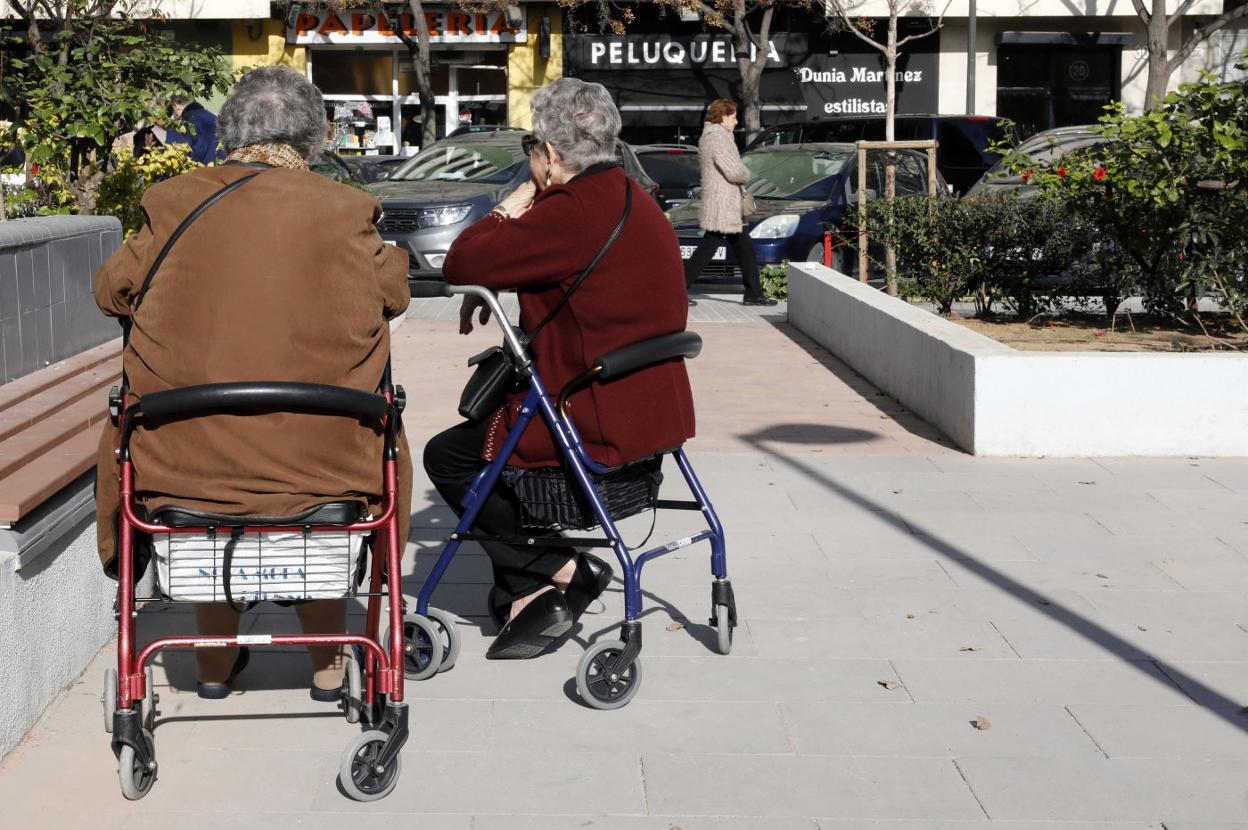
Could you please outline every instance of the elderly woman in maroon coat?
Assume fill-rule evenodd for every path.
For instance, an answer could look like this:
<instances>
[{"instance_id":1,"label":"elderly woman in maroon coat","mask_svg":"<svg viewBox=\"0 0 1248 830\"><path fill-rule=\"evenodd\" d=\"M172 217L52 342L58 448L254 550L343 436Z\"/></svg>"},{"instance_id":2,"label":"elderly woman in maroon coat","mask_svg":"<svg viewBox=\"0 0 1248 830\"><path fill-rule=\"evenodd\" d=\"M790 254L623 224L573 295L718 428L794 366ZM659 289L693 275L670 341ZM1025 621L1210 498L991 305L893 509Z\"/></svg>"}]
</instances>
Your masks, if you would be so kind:
<instances>
[{"instance_id":1,"label":"elderly woman in maroon coat","mask_svg":"<svg viewBox=\"0 0 1248 830\"><path fill-rule=\"evenodd\" d=\"M621 125L619 113L604 86L567 77L538 90L533 99L533 135L525 141L534 177L459 237L443 264L448 282L517 290L523 328L532 327L546 316L602 247L624 211L626 186L633 189L631 212L615 244L531 346L537 370L548 388L556 390L583 372L596 357L634 342L686 329L687 308L682 263L675 234L655 202L627 177L617 161L615 144ZM506 623L486 655L493 659L537 656L570 629L575 620L611 581L611 567L595 557L566 548L521 549L497 543L486 543L495 575L491 601ZM681 444L694 435L694 410L687 374L681 362L668 362L604 384L595 384L571 397L569 411L592 459L614 467ZM447 503L456 510L478 470L497 452L515 420L522 396L480 423L463 423L434 437L425 448L424 463L432 481ZM559 465L561 455L543 421L533 420L508 463L526 468ZM519 512L500 483L483 508L476 524L487 533L506 535L520 532ZM483 324L489 313L478 298L466 296L460 313L461 333L470 333L479 306Z\"/></svg>"}]
</instances>

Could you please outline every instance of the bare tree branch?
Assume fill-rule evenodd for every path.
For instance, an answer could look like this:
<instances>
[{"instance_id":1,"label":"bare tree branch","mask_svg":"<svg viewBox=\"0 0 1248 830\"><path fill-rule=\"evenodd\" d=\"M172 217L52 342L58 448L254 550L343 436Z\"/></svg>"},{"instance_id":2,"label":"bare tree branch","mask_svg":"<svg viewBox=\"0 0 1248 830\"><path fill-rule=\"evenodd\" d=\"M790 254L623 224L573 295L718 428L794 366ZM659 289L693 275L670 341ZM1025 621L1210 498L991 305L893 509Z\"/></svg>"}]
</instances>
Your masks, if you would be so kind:
<instances>
[{"instance_id":1,"label":"bare tree branch","mask_svg":"<svg viewBox=\"0 0 1248 830\"><path fill-rule=\"evenodd\" d=\"M1213 19L1193 32L1169 61L1167 67L1171 73L1179 67L1201 42L1207 40L1210 36L1230 23L1248 16L1248 2Z\"/></svg>"},{"instance_id":2,"label":"bare tree branch","mask_svg":"<svg viewBox=\"0 0 1248 830\"><path fill-rule=\"evenodd\" d=\"M840 17L846 28L862 41L884 54L887 55L887 46L878 42L855 25L848 11L843 4L842 0L828 0L828 7Z\"/></svg>"},{"instance_id":3,"label":"bare tree branch","mask_svg":"<svg viewBox=\"0 0 1248 830\"><path fill-rule=\"evenodd\" d=\"M927 37L936 32L943 26L943 19L951 5L952 0L947 0L944 8L936 19L936 21L929 30L920 33L909 35L899 40L897 44L898 48L909 42Z\"/></svg>"},{"instance_id":4,"label":"bare tree branch","mask_svg":"<svg viewBox=\"0 0 1248 830\"><path fill-rule=\"evenodd\" d=\"M1175 12L1167 17L1166 27L1172 26L1196 4L1197 0L1183 0Z\"/></svg>"},{"instance_id":5,"label":"bare tree branch","mask_svg":"<svg viewBox=\"0 0 1248 830\"><path fill-rule=\"evenodd\" d=\"M1150 20L1152 15L1150 13L1142 0L1132 0L1133 5L1140 19L1147 24Z\"/></svg>"}]
</instances>

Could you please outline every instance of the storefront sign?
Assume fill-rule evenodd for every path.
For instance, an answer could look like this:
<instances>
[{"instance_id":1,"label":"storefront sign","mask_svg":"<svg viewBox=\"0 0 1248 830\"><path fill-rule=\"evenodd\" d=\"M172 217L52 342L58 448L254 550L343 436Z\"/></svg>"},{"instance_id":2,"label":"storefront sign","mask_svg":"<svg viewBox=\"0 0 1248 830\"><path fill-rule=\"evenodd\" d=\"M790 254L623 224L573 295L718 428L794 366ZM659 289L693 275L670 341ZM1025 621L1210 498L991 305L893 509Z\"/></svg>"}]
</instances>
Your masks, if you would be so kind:
<instances>
[{"instance_id":1,"label":"storefront sign","mask_svg":"<svg viewBox=\"0 0 1248 830\"><path fill-rule=\"evenodd\" d=\"M569 36L565 62L569 68L577 71L650 69L661 70L701 68L714 69L736 69L737 63L730 35L692 35L640 34L619 36ZM778 34L769 40L767 65L771 68L785 67L789 46L787 34ZM751 45L750 57L757 55L757 48Z\"/></svg>"},{"instance_id":2,"label":"storefront sign","mask_svg":"<svg viewBox=\"0 0 1248 830\"><path fill-rule=\"evenodd\" d=\"M408 12L360 9L337 12L329 11L303 11L287 19L287 43L313 45L337 44L341 45L396 44L402 41L396 28L411 38L417 37L414 17ZM429 30L431 43L499 43L522 42L528 37L522 20L517 28L510 25L505 10L477 13L427 6L424 14Z\"/></svg>"},{"instance_id":3,"label":"storefront sign","mask_svg":"<svg viewBox=\"0 0 1248 830\"><path fill-rule=\"evenodd\" d=\"M807 104L807 117L825 117L843 115L885 115L887 75L880 53L861 51L811 56L802 66L793 70L803 101ZM938 53L933 51L903 53L899 58L895 74L897 112L934 113L938 111Z\"/></svg>"}]
</instances>

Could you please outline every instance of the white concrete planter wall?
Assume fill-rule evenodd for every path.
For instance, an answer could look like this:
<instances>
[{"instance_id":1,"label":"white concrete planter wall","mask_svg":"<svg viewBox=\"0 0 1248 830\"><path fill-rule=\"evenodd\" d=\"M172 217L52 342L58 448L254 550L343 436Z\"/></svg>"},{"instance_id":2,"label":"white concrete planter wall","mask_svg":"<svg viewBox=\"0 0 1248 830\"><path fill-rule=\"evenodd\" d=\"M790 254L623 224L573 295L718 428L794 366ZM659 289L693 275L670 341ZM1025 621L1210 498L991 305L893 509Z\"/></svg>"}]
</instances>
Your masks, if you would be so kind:
<instances>
[{"instance_id":1,"label":"white concrete planter wall","mask_svg":"<svg viewBox=\"0 0 1248 830\"><path fill-rule=\"evenodd\" d=\"M16 745L53 699L78 676L116 629L112 610L116 584L104 576L99 565L90 480L69 487L32 520L25 532L10 528L0 529L0 652L8 665L0 680L0 758Z\"/></svg>"},{"instance_id":2,"label":"white concrete planter wall","mask_svg":"<svg viewBox=\"0 0 1248 830\"><path fill-rule=\"evenodd\" d=\"M820 265L806 263L789 265L788 321L973 454L1003 456L1248 455L1248 356L1235 354L1050 352L1021 352L919 309Z\"/></svg>"}]
</instances>

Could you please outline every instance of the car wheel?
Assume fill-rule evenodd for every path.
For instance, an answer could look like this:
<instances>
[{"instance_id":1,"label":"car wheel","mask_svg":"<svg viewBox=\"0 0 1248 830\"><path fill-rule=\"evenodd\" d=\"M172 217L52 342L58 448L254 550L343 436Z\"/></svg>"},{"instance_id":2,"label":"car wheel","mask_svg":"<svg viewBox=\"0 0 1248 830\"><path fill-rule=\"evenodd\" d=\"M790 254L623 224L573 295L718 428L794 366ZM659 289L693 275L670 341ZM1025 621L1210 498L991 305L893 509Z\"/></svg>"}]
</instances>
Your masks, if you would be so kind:
<instances>
[{"instance_id":1,"label":"car wheel","mask_svg":"<svg viewBox=\"0 0 1248 830\"><path fill-rule=\"evenodd\" d=\"M851 250L844 246L834 246L832 252L831 269L849 276L856 276L857 261ZM807 257L808 261L824 264L825 259L824 245L821 240L812 247Z\"/></svg>"}]
</instances>

